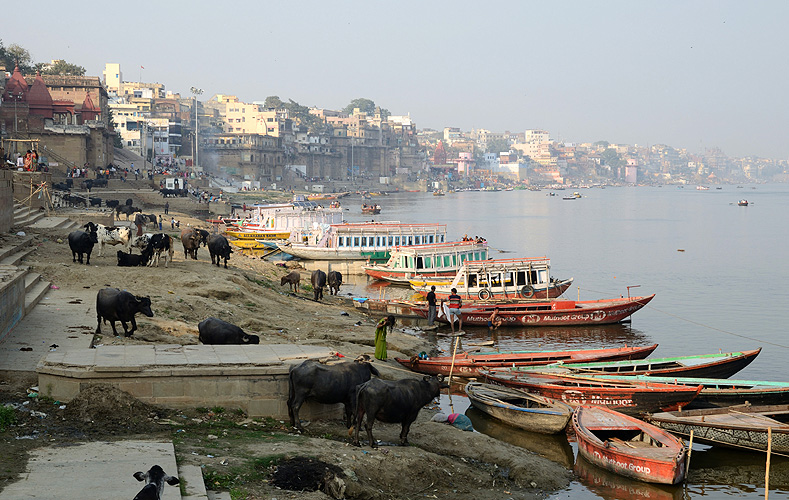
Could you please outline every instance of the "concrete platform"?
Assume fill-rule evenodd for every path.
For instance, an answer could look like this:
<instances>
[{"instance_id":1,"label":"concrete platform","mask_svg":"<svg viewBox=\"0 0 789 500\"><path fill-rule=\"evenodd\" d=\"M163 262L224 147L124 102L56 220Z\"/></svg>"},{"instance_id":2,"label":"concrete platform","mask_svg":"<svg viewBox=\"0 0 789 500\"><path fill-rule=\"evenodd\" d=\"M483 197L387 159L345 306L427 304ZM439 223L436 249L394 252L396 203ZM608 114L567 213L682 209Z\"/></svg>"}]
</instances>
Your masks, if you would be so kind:
<instances>
[{"instance_id":1,"label":"concrete platform","mask_svg":"<svg viewBox=\"0 0 789 500\"><path fill-rule=\"evenodd\" d=\"M290 366L303 360L330 357L333 353L329 348L292 344L275 344L271 345L216 346L210 345L135 345L99 346L94 349L71 349L48 353L36 368L40 392L59 401L70 401L86 386L97 383L110 384L145 402L172 408L188 408L221 406L227 408L241 408L251 417L269 416L278 419L287 419L288 375ZM342 405L320 405L307 403L304 408L305 418L334 417L338 415Z\"/></svg>"},{"instance_id":2,"label":"concrete platform","mask_svg":"<svg viewBox=\"0 0 789 500\"><path fill-rule=\"evenodd\" d=\"M32 452L26 471L17 482L7 485L0 494L0 500L27 500L51 498L61 500L82 500L86 498L131 499L139 492L143 485L134 478L133 474L138 471L146 471L152 466L158 464L170 475L179 475L172 443L148 441L124 441L108 442L98 441L72 446L41 448ZM181 500L179 487L166 485L161 500ZM186 479L188 483L195 482L198 487L202 485L202 475Z\"/></svg>"}]
</instances>

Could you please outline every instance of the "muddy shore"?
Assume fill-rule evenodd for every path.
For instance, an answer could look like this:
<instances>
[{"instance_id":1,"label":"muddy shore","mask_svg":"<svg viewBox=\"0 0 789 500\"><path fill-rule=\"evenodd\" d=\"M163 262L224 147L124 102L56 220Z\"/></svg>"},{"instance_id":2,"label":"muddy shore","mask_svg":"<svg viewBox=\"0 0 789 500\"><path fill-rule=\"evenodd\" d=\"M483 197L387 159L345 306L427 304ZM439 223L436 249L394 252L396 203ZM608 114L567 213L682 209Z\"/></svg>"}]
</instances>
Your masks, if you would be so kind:
<instances>
[{"instance_id":1,"label":"muddy shore","mask_svg":"<svg viewBox=\"0 0 789 500\"><path fill-rule=\"evenodd\" d=\"M30 387L36 384L36 377L0 374L0 402L27 407L16 412L16 422L0 434L0 443L7 449L0 472L0 490L24 469L28 450L42 446L58 446L85 440L106 440L154 435L174 442L179 463L203 466L206 487L230 491L234 498L328 498L329 494L293 492L275 486L278 467L281 474L303 457L339 466L344 498L456 498L460 496L483 499L541 498L568 485L572 474L561 466L528 451L478 433L463 432L447 425L429 421L435 410L423 409L409 436L410 446L397 447L400 426L376 423L374 432L383 445L377 449L351 447L342 421L312 421L302 436L292 431L286 423L267 419L250 419L234 408L197 409L183 412L148 406L119 391L104 387L66 404L67 411L52 411L53 401L28 396ZM96 291L109 285L151 297L154 318L138 317L138 330L132 338L113 337L107 328L95 344L138 343L197 344L197 323L209 316L219 317L261 337L261 343L295 343L323 345L350 357L373 353L374 319L357 312L348 295L328 296L318 304L308 288L292 295L279 279L290 271L268 262L234 253L226 270L212 265L206 248L198 250L198 260L185 260L180 242L176 244L175 258L169 268L117 268L114 247L102 257L92 256L90 267L72 263L64 233L36 236L37 249L24 263L65 291L71 287ZM397 329L388 337L389 358L433 351L433 344ZM388 380L413 375L392 361L375 363ZM165 201L145 196L145 212L159 213ZM174 213L182 226L206 224L187 213ZM46 413L48 417L34 417L30 410ZM302 285L309 282L308 273L303 271ZM324 488L338 498L336 489ZM118 411L119 407L136 411Z\"/></svg>"}]
</instances>

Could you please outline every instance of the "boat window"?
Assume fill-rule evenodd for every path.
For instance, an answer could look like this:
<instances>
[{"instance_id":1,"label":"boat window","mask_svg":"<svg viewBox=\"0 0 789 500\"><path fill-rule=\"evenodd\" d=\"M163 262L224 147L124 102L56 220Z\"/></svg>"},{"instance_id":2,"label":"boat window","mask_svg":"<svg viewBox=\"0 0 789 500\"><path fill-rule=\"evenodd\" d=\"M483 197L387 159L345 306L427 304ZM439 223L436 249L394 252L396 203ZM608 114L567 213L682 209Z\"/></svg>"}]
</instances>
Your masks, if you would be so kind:
<instances>
[{"instance_id":1,"label":"boat window","mask_svg":"<svg viewBox=\"0 0 789 500\"><path fill-rule=\"evenodd\" d=\"M443 259L444 263L444 267L449 267L451 266L451 262L450 258L452 258L448 255L445 255Z\"/></svg>"},{"instance_id":2,"label":"boat window","mask_svg":"<svg viewBox=\"0 0 789 500\"><path fill-rule=\"evenodd\" d=\"M432 268L432 258L430 257L426 257L424 258L425 268Z\"/></svg>"},{"instance_id":3,"label":"boat window","mask_svg":"<svg viewBox=\"0 0 789 500\"><path fill-rule=\"evenodd\" d=\"M452 255L452 264L453 266L457 266L457 255Z\"/></svg>"},{"instance_id":4,"label":"boat window","mask_svg":"<svg viewBox=\"0 0 789 500\"><path fill-rule=\"evenodd\" d=\"M482 260L486 260L487 258L487 250L482 250L480 253Z\"/></svg>"},{"instance_id":5,"label":"boat window","mask_svg":"<svg viewBox=\"0 0 789 500\"><path fill-rule=\"evenodd\" d=\"M344 237L340 237L339 239L338 237L338 245L339 247L343 247L344 246L344 242L345 238Z\"/></svg>"},{"instance_id":6,"label":"boat window","mask_svg":"<svg viewBox=\"0 0 789 500\"><path fill-rule=\"evenodd\" d=\"M537 271L535 270L533 270L529 272L530 276L529 277L529 281L531 284L535 284L538 283L537 275Z\"/></svg>"},{"instance_id":7,"label":"boat window","mask_svg":"<svg viewBox=\"0 0 789 500\"><path fill-rule=\"evenodd\" d=\"M423 262L423 258L421 257L417 257L416 262L416 269L423 269L424 267Z\"/></svg>"},{"instance_id":8,"label":"boat window","mask_svg":"<svg viewBox=\"0 0 789 500\"><path fill-rule=\"evenodd\" d=\"M407 259L407 267L412 269L413 267L414 269L414 257L412 256L408 256Z\"/></svg>"},{"instance_id":9,"label":"boat window","mask_svg":"<svg viewBox=\"0 0 789 500\"><path fill-rule=\"evenodd\" d=\"M421 237L419 236L415 236L415 244L419 245L421 241Z\"/></svg>"},{"instance_id":10,"label":"boat window","mask_svg":"<svg viewBox=\"0 0 789 500\"><path fill-rule=\"evenodd\" d=\"M400 236L396 236L394 237L395 241L395 244L396 246L400 246Z\"/></svg>"},{"instance_id":11,"label":"boat window","mask_svg":"<svg viewBox=\"0 0 789 500\"><path fill-rule=\"evenodd\" d=\"M359 245L359 238L360 237L357 236L353 237L353 245L354 247L358 247Z\"/></svg>"},{"instance_id":12,"label":"boat window","mask_svg":"<svg viewBox=\"0 0 789 500\"><path fill-rule=\"evenodd\" d=\"M394 237L392 236L388 236L388 246L390 247L394 245Z\"/></svg>"},{"instance_id":13,"label":"boat window","mask_svg":"<svg viewBox=\"0 0 789 500\"><path fill-rule=\"evenodd\" d=\"M362 236L361 239L361 245L362 247L366 247L367 245L367 238L366 236Z\"/></svg>"},{"instance_id":14,"label":"boat window","mask_svg":"<svg viewBox=\"0 0 789 500\"><path fill-rule=\"evenodd\" d=\"M461 254L461 264L467 260L467 255L465 254Z\"/></svg>"},{"instance_id":15,"label":"boat window","mask_svg":"<svg viewBox=\"0 0 789 500\"><path fill-rule=\"evenodd\" d=\"M434 235L430 235L429 238L429 243L434 243Z\"/></svg>"},{"instance_id":16,"label":"boat window","mask_svg":"<svg viewBox=\"0 0 789 500\"><path fill-rule=\"evenodd\" d=\"M408 244L409 246L413 245L413 236L408 236Z\"/></svg>"},{"instance_id":17,"label":"boat window","mask_svg":"<svg viewBox=\"0 0 789 500\"><path fill-rule=\"evenodd\" d=\"M440 235L440 242L444 242L444 235Z\"/></svg>"},{"instance_id":18,"label":"boat window","mask_svg":"<svg viewBox=\"0 0 789 500\"><path fill-rule=\"evenodd\" d=\"M527 284L525 271L517 271L516 274L516 285L519 287Z\"/></svg>"},{"instance_id":19,"label":"boat window","mask_svg":"<svg viewBox=\"0 0 789 500\"><path fill-rule=\"evenodd\" d=\"M477 274L473 273L469 275L469 288L478 286L477 285Z\"/></svg>"},{"instance_id":20,"label":"boat window","mask_svg":"<svg viewBox=\"0 0 789 500\"><path fill-rule=\"evenodd\" d=\"M491 287L501 287L501 280L500 273L492 273L490 276L491 279L490 284L491 282Z\"/></svg>"}]
</instances>

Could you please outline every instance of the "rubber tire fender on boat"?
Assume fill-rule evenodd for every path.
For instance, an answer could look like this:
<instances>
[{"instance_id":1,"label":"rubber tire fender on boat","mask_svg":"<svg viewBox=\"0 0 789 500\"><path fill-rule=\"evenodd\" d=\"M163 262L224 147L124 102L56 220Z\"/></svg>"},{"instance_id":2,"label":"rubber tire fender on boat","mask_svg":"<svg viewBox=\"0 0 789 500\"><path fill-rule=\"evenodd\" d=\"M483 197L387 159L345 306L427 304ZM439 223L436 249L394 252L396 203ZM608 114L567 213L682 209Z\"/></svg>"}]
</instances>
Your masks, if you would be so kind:
<instances>
[{"instance_id":1,"label":"rubber tire fender on boat","mask_svg":"<svg viewBox=\"0 0 789 500\"><path fill-rule=\"evenodd\" d=\"M483 288L478 293L478 298L481 300L486 300L490 299L492 295L489 289Z\"/></svg>"},{"instance_id":2,"label":"rubber tire fender on boat","mask_svg":"<svg viewBox=\"0 0 789 500\"><path fill-rule=\"evenodd\" d=\"M520 296L523 298L531 298L534 294L534 290L532 286L528 285L525 285L521 288L520 292Z\"/></svg>"}]
</instances>

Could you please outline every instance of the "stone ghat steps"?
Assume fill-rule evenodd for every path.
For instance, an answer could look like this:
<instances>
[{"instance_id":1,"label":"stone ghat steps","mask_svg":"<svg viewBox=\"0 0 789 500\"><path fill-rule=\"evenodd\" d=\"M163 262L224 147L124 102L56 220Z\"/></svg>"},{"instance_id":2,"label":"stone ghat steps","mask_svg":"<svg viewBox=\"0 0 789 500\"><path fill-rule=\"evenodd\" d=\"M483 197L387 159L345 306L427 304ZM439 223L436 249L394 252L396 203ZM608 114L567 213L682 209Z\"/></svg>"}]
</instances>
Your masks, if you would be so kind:
<instances>
[{"instance_id":1,"label":"stone ghat steps","mask_svg":"<svg viewBox=\"0 0 789 500\"><path fill-rule=\"evenodd\" d=\"M28 314L40 301L50 288L51 283L43 278L40 274L30 271L29 267L22 264L24 259L35 251L37 247L33 243L33 235L18 236L10 242L0 247L0 266L10 266L17 269L24 274L24 285L25 295L23 316ZM3 311L4 314L8 312Z\"/></svg>"},{"instance_id":2,"label":"stone ghat steps","mask_svg":"<svg viewBox=\"0 0 789 500\"><path fill-rule=\"evenodd\" d=\"M28 226L43 218L47 215L44 210L37 209L33 209L14 203L14 215L13 226Z\"/></svg>"}]
</instances>

